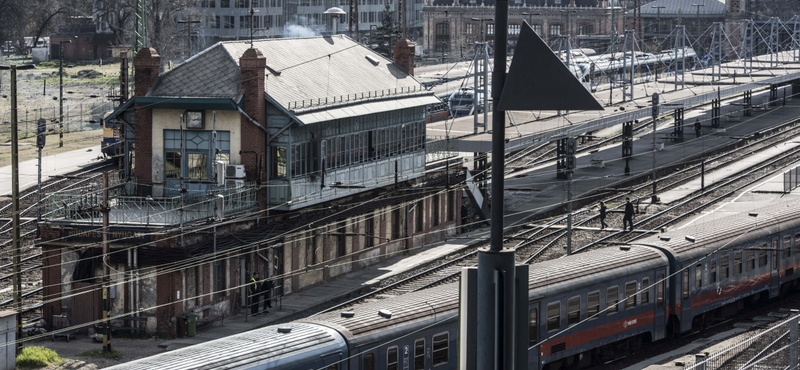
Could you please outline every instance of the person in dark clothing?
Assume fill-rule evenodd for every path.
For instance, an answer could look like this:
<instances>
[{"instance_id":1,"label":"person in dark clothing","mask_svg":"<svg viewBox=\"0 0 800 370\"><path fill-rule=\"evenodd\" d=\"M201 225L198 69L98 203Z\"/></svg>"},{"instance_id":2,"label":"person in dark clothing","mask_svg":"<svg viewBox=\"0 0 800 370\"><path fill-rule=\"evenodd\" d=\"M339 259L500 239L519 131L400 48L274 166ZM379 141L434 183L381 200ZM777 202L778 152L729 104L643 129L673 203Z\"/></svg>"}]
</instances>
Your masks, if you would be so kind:
<instances>
[{"instance_id":1,"label":"person in dark clothing","mask_svg":"<svg viewBox=\"0 0 800 370\"><path fill-rule=\"evenodd\" d=\"M604 202L602 200L599 205L600 207L600 212L599 216L601 224L601 230L607 227L607 225L605 222L606 217L607 213L607 208Z\"/></svg>"},{"instance_id":2,"label":"person in dark clothing","mask_svg":"<svg viewBox=\"0 0 800 370\"><path fill-rule=\"evenodd\" d=\"M623 230L627 229L627 225L630 224L630 231L633 231L633 220L632 222L634 211L633 205L628 197L627 199L626 197L626 202L624 211L623 224Z\"/></svg>"},{"instance_id":3,"label":"person in dark clothing","mask_svg":"<svg viewBox=\"0 0 800 370\"><path fill-rule=\"evenodd\" d=\"M250 282L248 292L250 297L251 305L251 315L257 315L259 311L260 302L261 294L261 289L260 276L258 272L254 272Z\"/></svg>"},{"instance_id":4,"label":"person in dark clothing","mask_svg":"<svg viewBox=\"0 0 800 370\"><path fill-rule=\"evenodd\" d=\"M467 205L466 201L462 203L461 212L461 217L462 233L467 232L469 229L468 225L469 221L469 213Z\"/></svg>"},{"instance_id":5,"label":"person in dark clothing","mask_svg":"<svg viewBox=\"0 0 800 370\"><path fill-rule=\"evenodd\" d=\"M699 137L701 136L702 127L700 122L698 118L694 124L694 129L696 133L696 136Z\"/></svg>"},{"instance_id":6,"label":"person in dark clothing","mask_svg":"<svg viewBox=\"0 0 800 370\"><path fill-rule=\"evenodd\" d=\"M273 288L273 283L272 279L269 279L265 281L265 282L262 286L263 291L262 295L264 296L265 302L265 308L272 308L271 303L271 295ZM265 312L268 313L270 312L265 309Z\"/></svg>"}]
</instances>

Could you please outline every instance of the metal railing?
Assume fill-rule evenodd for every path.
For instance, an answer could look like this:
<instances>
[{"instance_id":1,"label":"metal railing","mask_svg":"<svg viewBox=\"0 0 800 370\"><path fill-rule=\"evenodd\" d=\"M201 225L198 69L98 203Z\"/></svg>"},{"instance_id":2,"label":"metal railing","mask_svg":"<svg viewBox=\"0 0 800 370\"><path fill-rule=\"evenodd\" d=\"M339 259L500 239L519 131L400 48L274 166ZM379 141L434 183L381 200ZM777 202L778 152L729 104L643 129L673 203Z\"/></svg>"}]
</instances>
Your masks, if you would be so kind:
<instances>
[{"instance_id":1,"label":"metal railing","mask_svg":"<svg viewBox=\"0 0 800 370\"><path fill-rule=\"evenodd\" d=\"M223 210L224 215L234 214L257 206L257 186L252 184L237 188L222 188L217 190L201 192L183 196L157 198L133 196L116 196L109 199L109 224L126 224L170 226L217 217L218 199L222 194ZM49 220L74 220L92 224L102 222L102 189L95 187L89 187L77 191L51 194L45 200L45 218Z\"/></svg>"},{"instance_id":2,"label":"metal railing","mask_svg":"<svg viewBox=\"0 0 800 370\"><path fill-rule=\"evenodd\" d=\"M425 144L426 154L426 163L428 163L451 158L458 156L458 145L456 139L443 137L429 136Z\"/></svg>"},{"instance_id":3,"label":"metal railing","mask_svg":"<svg viewBox=\"0 0 800 370\"><path fill-rule=\"evenodd\" d=\"M794 189L798 187L798 183L800 183L800 166L797 166L783 173L783 189L784 193L789 193Z\"/></svg>"},{"instance_id":4,"label":"metal railing","mask_svg":"<svg viewBox=\"0 0 800 370\"><path fill-rule=\"evenodd\" d=\"M795 310L788 319L756 335L740 339L734 344L716 353L711 354L707 353L697 354L693 362L684 364L686 370L704 370L729 369L734 370L757 369L798 369L798 355L800 348L798 341L798 326L800 315Z\"/></svg>"}]
</instances>

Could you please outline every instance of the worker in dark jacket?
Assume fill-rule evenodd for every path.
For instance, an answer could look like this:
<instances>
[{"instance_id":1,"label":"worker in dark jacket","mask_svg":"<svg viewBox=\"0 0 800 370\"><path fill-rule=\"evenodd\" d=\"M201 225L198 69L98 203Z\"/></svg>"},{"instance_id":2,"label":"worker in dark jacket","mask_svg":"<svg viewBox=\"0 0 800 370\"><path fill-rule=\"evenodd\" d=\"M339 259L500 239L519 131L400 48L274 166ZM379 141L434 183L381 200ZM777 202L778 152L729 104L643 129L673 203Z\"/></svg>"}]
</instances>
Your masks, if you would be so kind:
<instances>
[{"instance_id":1,"label":"worker in dark jacket","mask_svg":"<svg viewBox=\"0 0 800 370\"><path fill-rule=\"evenodd\" d=\"M630 224L630 231L633 231L633 222L632 222L634 211L633 205L630 200L630 198L626 198L626 202L624 211L623 224L623 230L627 229L627 225Z\"/></svg>"},{"instance_id":2,"label":"worker in dark jacket","mask_svg":"<svg viewBox=\"0 0 800 370\"><path fill-rule=\"evenodd\" d=\"M261 287L260 276L258 272L254 272L249 284L248 295L250 296L251 306L251 314L254 315L258 314L259 310L261 294Z\"/></svg>"},{"instance_id":3,"label":"worker in dark jacket","mask_svg":"<svg viewBox=\"0 0 800 370\"><path fill-rule=\"evenodd\" d=\"M700 137L702 133L702 127L700 122L698 118L694 124L694 129L696 133L696 137Z\"/></svg>"},{"instance_id":4,"label":"worker in dark jacket","mask_svg":"<svg viewBox=\"0 0 800 370\"><path fill-rule=\"evenodd\" d=\"M265 312L268 313L270 312L266 310L266 308L271 308L271 295L273 288L273 280L271 279L267 279L262 286L263 291L262 295L264 296L265 301Z\"/></svg>"},{"instance_id":5,"label":"worker in dark jacket","mask_svg":"<svg viewBox=\"0 0 800 370\"><path fill-rule=\"evenodd\" d=\"M604 202L602 200L599 205L600 209L599 212L600 212L599 216L601 224L601 230L607 227L607 225L605 222L606 217L607 213L607 208Z\"/></svg>"}]
</instances>

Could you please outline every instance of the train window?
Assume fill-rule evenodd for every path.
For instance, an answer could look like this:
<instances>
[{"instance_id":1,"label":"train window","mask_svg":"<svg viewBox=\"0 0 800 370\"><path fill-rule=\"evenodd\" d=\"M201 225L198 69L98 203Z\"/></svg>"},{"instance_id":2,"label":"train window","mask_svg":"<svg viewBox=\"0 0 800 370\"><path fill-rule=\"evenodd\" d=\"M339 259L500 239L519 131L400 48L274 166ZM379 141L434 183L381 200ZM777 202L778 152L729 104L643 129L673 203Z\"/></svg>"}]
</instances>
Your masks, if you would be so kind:
<instances>
[{"instance_id":1,"label":"train window","mask_svg":"<svg viewBox=\"0 0 800 370\"><path fill-rule=\"evenodd\" d=\"M448 333L444 333L433 336L432 362L432 366L435 367L441 365L447 364L449 362Z\"/></svg>"},{"instance_id":2,"label":"train window","mask_svg":"<svg viewBox=\"0 0 800 370\"><path fill-rule=\"evenodd\" d=\"M800 233L799 233L795 235L794 239L794 243L792 244L792 248L794 249L799 247L797 242L800 237ZM795 254L798 252L794 252Z\"/></svg>"},{"instance_id":3,"label":"train window","mask_svg":"<svg viewBox=\"0 0 800 370\"><path fill-rule=\"evenodd\" d=\"M710 279L710 283L712 284L717 282L717 271L716 267L717 267L716 259L712 259L709 261L710 267L710 273L709 277Z\"/></svg>"},{"instance_id":4,"label":"train window","mask_svg":"<svg viewBox=\"0 0 800 370\"><path fill-rule=\"evenodd\" d=\"M547 317L546 328L548 332L558 330L560 329L560 302L554 302L547 305Z\"/></svg>"},{"instance_id":5,"label":"train window","mask_svg":"<svg viewBox=\"0 0 800 370\"><path fill-rule=\"evenodd\" d=\"M742 252L735 252L734 255L734 275L738 275L742 273L743 268L742 263Z\"/></svg>"},{"instance_id":6,"label":"train window","mask_svg":"<svg viewBox=\"0 0 800 370\"><path fill-rule=\"evenodd\" d=\"M763 250L759 252L759 267L763 267L767 266L768 262L768 255L767 251ZM766 249L767 247L766 245L762 245L762 248Z\"/></svg>"},{"instance_id":7,"label":"train window","mask_svg":"<svg viewBox=\"0 0 800 370\"><path fill-rule=\"evenodd\" d=\"M688 299L689 295L689 275L688 266L683 272L682 280L683 294L683 299Z\"/></svg>"},{"instance_id":8,"label":"train window","mask_svg":"<svg viewBox=\"0 0 800 370\"><path fill-rule=\"evenodd\" d=\"M782 248L783 253L783 258L789 258L791 255L791 236L787 235L783 237Z\"/></svg>"},{"instance_id":9,"label":"train window","mask_svg":"<svg viewBox=\"0 0 800 370\"><path fill-rule=\"evenodd\" d=\"M720 280L724 280L728 278L729 276L729 255L725 255L721 257L720 278Z\"/></svg>"},{"instance_id":10,"label":"train window","mask_svg":"<svg viewBox=\"0 0 800 370\"><path fill-rule=\"evenodd\" d=\"M636 307L636 282L630 282L625 284L625 309L631 309Z\"/></svg>"},{"instance_id":11,"label":"train window","mask_svg":"<svg viewBox=\"0 0 800 370\"><path fill-rule=\"evenodd\" d=\"M425 366L425 339L417 339L414 343L414 365L413 370L424 370Z\"/></svg>"},{"instance_id":12,"label":"train window","mask_svg":"<svg viewBox=\"0 0 800 370\"><path fill-rule=\"evenodd\" d=\"M567 327L573 326L580 322L580 296L576 296L578 297L573 297L568 299L567 304Z\"/></svg>"},{"instance_id":13,"label":"train window","mask_svg":"<svg viewBox=\"0 0 800 370\"><path fill-rule=\"evenodd\" d=\"M607 288L606 301L606 314L609 315L618 312L618 305L619 297L618 286Z\"/></svg>"},{"instance_id":14,"label":"train window","mask_svg":"<svg viewBox=\"0 0 800 370\"><path fill-rule=\"evenodd\" d=\"M702 263L695 266L695 289L700 289L702 286L702 277L703 267Z\"/></svg>"},{"instance_id":15,"label":"train window","mask_svg":"<svg viewBox=\"0 0 800 370\"><path fill-rule=\"evenodd\" d=\"M645 277L642 281L642 289L640 303L644 305L649 303L649 294L650 290L649 283L649 279Z\"/></svg>"},{"instance_id":16,"label":"train window","mask_svg":"<svg viewBox=\"0 0 800 370\"><path fill-rule=\"evenodd\" d=\"M392 346L387 349L387 364L386 369L389 370L398 370L398 347L396 346Z\"/></svg>"},{"instance_id":17,"label":"train window","mask_svg":"<svg viewBox=\"0 0 800 370\"><path fill-rule=\"evenodd\" d=\"M370 354L365 354L363 357L363 369L366 370L375 370L375 355L372 353L368 353Z\"/></svg>"},{"instance_id":18,"label":"train window","mask_svg":"<svg viewBox=\"0 0 800 370\"><path fill-rule=\"evenodd\" d=\"M747 250L747 270L750 271L754 271L755 269L755 251L751 250Z\"/></svg>"},{"instance_id":19,"label":"train window","mask_svg":"<svg viewBox=\"0 0 800 370\"><path fill-rule=\"evenodd\" d=\"M657 290L657 306L659 307L663 307L664 305L664 301L665 281L663 273L658 275Z\"/></svg>"},{"instance_id":20,"label":"train window","mask_svg":"<svg viewBox=\"0 0 800 370\"><path fill-rule=\"evenodd\" d=\"M529 346L535 345L538 340L538 324L537 326L538 318L538 310L535 308L529 310Z\"/></svg>"},{"instance_id":21,"label":"train window","mask_svg":"<svg viewBox=\"0 0 800 370\"><path fill-rule=\"evenodd\" d=\"M772 257L772 268L777 271L777 261L778 263L777 253L779 248L778 244L778 240L773 240Z\"/></svg>"},{"instance_id":22,"label":"train window","mask_svg":"<svg viewBox=\"0 0 800 370\"><path fill-rule=\"evenodd\" d=\"M587 318L590 320L596 319L599 312L600 304L600 298L599 296L600 292L596 291L588 294L587 299Z\"/></svg>"}]
</instances>

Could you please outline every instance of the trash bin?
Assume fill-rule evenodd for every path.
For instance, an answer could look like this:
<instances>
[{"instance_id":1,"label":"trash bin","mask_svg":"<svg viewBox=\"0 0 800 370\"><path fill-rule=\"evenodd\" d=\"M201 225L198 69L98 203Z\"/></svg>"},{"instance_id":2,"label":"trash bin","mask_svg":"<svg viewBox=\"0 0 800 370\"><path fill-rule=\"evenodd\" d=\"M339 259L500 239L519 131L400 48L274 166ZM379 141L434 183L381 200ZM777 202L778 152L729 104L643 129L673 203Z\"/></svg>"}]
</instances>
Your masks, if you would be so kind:
<instances>
[{"instance_id":1,"label":"trash bin","mask_svg":"<svg viewBox=\"0 0 800 370\"><path fill-rule=\"evenodd\" d=\"M176 315L176 335L178 338L182 338L185 336L186 330L186 316L183 314L178 314L180 315Z\"/></svg>"},{"instance_id":2,"label":"trash bin","mask_svg":"<svg viewBox=\"0 0 800 370\"><path fill-rule=\"evenodd\" d=\"M187 321L187 333L188 337L194 337L196 333L196 329L197 315L196 313L186 313Z\"/></svg>"}]
</instances>

